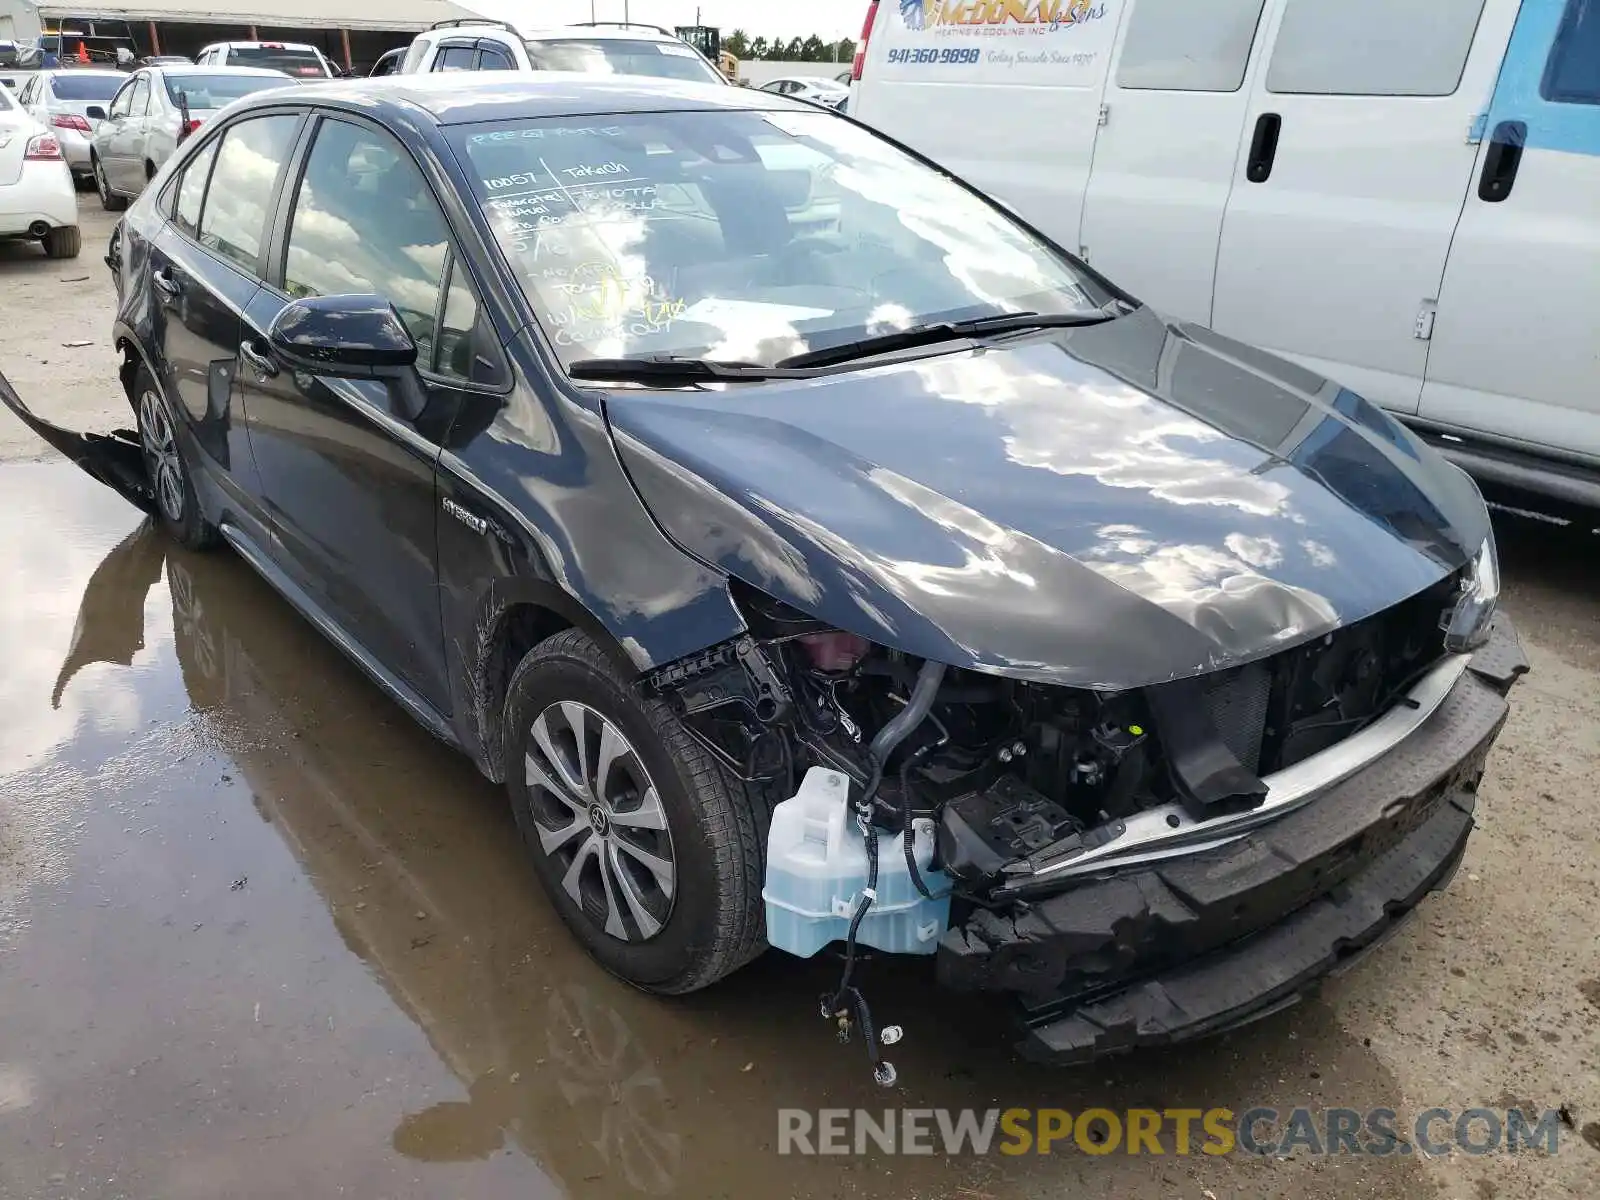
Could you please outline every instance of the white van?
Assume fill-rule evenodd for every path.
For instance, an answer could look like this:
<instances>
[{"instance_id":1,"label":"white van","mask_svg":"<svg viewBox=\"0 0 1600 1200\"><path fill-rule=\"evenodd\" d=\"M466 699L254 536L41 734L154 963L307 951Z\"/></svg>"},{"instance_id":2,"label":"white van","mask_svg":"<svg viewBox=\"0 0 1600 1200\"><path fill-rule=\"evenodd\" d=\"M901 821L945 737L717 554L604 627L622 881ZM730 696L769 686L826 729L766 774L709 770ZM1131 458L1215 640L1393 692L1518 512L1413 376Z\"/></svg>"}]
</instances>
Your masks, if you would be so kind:
<instances>
[{"instance_id":1,"label":"white van","mask_svg":"<svg viewBox=\"0 0 1600 1200\"><path fill-rule=\"evenodd\" d=\"M1275 351L1337 380L1403 417L1475 474L1585 504L1600 504L1600 0L885 0L870 7L850 115L911 146L992 195L1116 282L1166 312Z\"/></svg>"}]
</instances>

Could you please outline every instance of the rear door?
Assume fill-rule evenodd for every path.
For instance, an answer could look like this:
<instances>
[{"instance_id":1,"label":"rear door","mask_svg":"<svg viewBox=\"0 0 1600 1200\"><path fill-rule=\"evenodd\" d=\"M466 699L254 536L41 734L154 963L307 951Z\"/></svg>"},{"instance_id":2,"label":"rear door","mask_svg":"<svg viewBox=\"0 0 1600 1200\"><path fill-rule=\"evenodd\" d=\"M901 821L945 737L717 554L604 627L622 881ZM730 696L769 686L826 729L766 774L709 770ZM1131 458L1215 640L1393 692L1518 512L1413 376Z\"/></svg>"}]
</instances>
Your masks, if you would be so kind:
<instances>
[{"instance_id":1,"label":"rear door","mask_svg":"<svg viewBox=\"0 0 1600 1200\"><path fill-rule=\"evenodd\" d=\"M1448 252L1477 158L1467 133L1492 89L1520 0L1281 0L1264 69L1258 74L1222 233L1212 320L1217 331L1284 353L1399 412L1416 412L1427 362L1428 334Z\"/></svg>"},{"instance_id":2,"label":"rear door","mask_svg":"<svg viewBox=\"0 0 1600 1200\"><path fill-rule=\"evenodd\" d=\"M1420 414L1431 421L1586 457L1591 468L1600 462L1600 0L1525 0L1485 126L1477 173L1449 256Z\"/></svg>"},{"instance_id":3,"label":"rear door","mask_svg":"<svg viewBox=\"0 0 1600 1200\"><path fill-rule=\"evenodd\" d=\"M1246 82L1267 0L1136 0L1122 27L1105 96L1106 125L1099 131L1083 217L1082 252L1092 265L1125 288L1174 316L1209 325L1217 251L1250 98Z\"/></svg>"},{"instance_id":4,"label":"rear door","mask_svg":"<svg viewBox=\"0 0 1600 1200\"><path fill-rule=\"evenodd\" d=\"M274 195L303 119L299 113L280 113L234 121L189 159L173 189L172 216L154 244L150 266L157 337L165 392L208 460L211 475L228 491L231 511L260 512L260 488L234 389L244 311L259 289L268 220Z\"/></svg>"},{"instance_id":5,"label":"rear door","mask_svg":"<svg viewBox=\"0 0 1600 1200\"><path fill-rule=\"evenodd\" d=\"M941 3L937 0L881 0L849 115L916 149L1014 209L1052 239L1073 251L1080 245L1080 220L1097 136L1107 68L1118 27L1128 6L1126 0L1039 0L1035 3Z\"/></svg>"},{"instance_id":6,"label":"rear door","mask_svg":"<svg viewBox=\"0 0 1600 1200\"><path fill-rule=\"evenodd\" d=\"M443 211L414 160L393 135L374 125L324 117L315 133L298 182L289 194L282 260L246 312L244 338L265 369L246 367L240 379L253 450L287 572L380 664L442 714L450 710L436 573L435 465L465 380L438 356L440 344L456 348L462 339L447 335L453 317L445 300L450 241ZM375 381L335 379L278 369L271 359L268 330L291 298L360 293L388 297L419 346L419 365L431 403L415 421L396 407L388 385ZM473 295L463 275L455 307Z\"/></svg>"}]
</instances>

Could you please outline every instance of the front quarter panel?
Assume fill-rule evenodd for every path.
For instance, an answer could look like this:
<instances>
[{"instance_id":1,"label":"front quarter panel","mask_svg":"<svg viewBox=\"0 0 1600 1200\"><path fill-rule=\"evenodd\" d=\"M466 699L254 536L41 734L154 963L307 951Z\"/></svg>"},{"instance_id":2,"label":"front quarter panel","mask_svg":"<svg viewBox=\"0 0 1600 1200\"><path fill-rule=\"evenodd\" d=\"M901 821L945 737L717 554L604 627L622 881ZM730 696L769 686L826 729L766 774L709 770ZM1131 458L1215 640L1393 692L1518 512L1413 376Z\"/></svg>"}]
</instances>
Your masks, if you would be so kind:
<instances>
[{"instance_id":1,"label":"front quarter panel","mask_svg":"<svg viewBox=\"0 0 1600 1200\"><path fill-rule=\"evenodd\" d=\"M555 616L555 625L583 626L640 673L737 635L745 627L721 574L688 557L664 538L636 495L617 457L599 408L567 396L549 382L524 333L510 346L515 384L505 397L477 396L468 401L439 459L438 559L443 619L457 712L465 715L462 742L483 748L482 768L497 778L499 719L489 664L511 608L528 604ZM474 417L472 405L490 406Z\"/></svg>"}]
</instances>

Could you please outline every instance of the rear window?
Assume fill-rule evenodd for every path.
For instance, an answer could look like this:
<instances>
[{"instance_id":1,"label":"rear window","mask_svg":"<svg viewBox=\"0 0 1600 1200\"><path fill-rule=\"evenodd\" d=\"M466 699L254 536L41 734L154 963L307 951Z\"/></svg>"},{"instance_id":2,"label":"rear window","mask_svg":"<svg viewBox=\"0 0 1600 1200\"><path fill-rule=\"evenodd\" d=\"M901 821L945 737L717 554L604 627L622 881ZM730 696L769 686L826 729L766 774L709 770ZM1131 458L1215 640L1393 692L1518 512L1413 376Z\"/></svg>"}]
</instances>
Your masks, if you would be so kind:
<instances>
[{"instance_id":1,"label":"rear window","mask_svg":"<svg viewBox=\"0 0 1600 1200\"><path fill-rule=\"evenodd\" d=\"M191 111L220 109L232 101L253 93L269 89L289 86L291 80L280 77L220 73L212 74L166 75L165 84L168 97L174 106L179 104L180 93L187 97L187 106Z\"/></svg>"},{"instance_id":2,"label":"rear window","mask_svg":"<svg viewBox=\"0 0 1600 1200\"><path fill-rule=\"evenodd\" d=\"M227 64L231 66L245 66L279 70L293 76L326 78L329 74L320 58L313 50L301 50L278 47L234 47L228 51Z\"/></svg>"},{"instance_id":3,"label":"rear window","mask_svg":"<svg viewBox=\"0 0 1600 1200\"><path fill-rule=\"evenodd\" d=\"M530 41L526 45L530 62L535 69L601 74L621 74L659 77L698 82L725 82L704 58L686 43L667 41L659 42L612 39L564 39L553 41Z\"/></svg>"},{"instance_id":4,"label":"rear window","mask_svg":"<svg viewBox=\"0 0 1600 1200\"><path fill-rule=\"evenodd\" d=\"M51 84L52 92L57 99L69 101L108 101L127 78L123 75L61 74L53 77Z\"/></svg>"}]
</instances>

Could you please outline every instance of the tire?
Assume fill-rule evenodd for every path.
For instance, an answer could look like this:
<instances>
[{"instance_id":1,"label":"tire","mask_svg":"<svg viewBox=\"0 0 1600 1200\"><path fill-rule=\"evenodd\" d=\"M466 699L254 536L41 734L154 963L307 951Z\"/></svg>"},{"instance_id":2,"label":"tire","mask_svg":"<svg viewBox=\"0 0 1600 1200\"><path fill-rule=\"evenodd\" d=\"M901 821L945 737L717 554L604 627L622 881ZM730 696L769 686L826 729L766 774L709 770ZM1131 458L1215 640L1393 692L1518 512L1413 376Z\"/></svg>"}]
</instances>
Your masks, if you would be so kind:
<instances>
[{"instance_id":1,"label":"tire","mask_svg":"<svg viewBox=\"0 0 1600 1200\"><path fill-rule=\"evenodd\" d=\"M510 680L503 730L509 792L514 814L537 875L562 919L591 956L613 974L646 991L680 995L706 987L748 963L766 948L761 890L771 805L767 796L726 774L661 701L647 697L585 632L571 628L542 642L523 659ZM575 723L583 725L590 776L597 775L609 727L623 742L597 792L565 791L552 749L574 779ZM659 869L647 863L670 862L670 895Z\"/></svg>"},{"instance_id":2,"label":"tire","mask_svg":"<svg viewBox=\"0 0 1600 1200\"><path fill-rule=\"evenodd\" d=\"M207 520L201 510L189 465L184 458L171 408L147 369L141 368L135 377L134 404L140 441L155 497L156 515L170 536L184 547L198 551L211 549L220 542L220 534L216 526Z\"/></svg>"},{"instance_id":3,"label":"tire","mask_svg":"<svg viewBox=\"0 0 1600 1200\"><path fill-rule=\"evenodd\" d=\"M46 256L52 259L73 259L78 257L81 250L81 234L78 226L58 226L50 229L43 240L43 246Z\"/></svg>"},{"instance_id":4,"label":"tire","mask_svg":"<svg viewBox=\"0 0 1600 1200\"><path fill-rule=\"evenodd\" d=\"M125 211L129 203L127 199L113 192L107 180L100 160L95 156L91 162L95 185L103 210L111 212Z\"/></svg>"}]
</instances>

